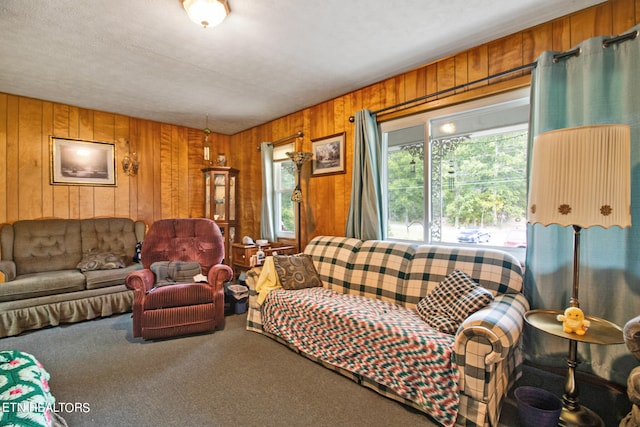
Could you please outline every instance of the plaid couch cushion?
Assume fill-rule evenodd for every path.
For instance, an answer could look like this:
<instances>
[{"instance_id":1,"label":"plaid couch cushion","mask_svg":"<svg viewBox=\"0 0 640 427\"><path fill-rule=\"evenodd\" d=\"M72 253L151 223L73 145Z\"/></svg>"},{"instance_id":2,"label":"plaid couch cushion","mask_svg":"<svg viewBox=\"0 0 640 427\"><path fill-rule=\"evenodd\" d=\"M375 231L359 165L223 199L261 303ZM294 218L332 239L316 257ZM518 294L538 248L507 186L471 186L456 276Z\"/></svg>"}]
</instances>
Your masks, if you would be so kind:
<instances>
[{"instance_id":1,"label":"plaid couch cushion","mask_svg":"<svg viewBox=\"0 0 640 427\"><path fill-rule=\"evenodd\" d=\"M353 253L358 252L363 241L357 239L331 236L317 236L305 248L304 253L311 256L318 272L326 287L344 293L349 293L349 284L348 279L353 268L350 262Z\"/></svg>"},{"instance_id":2,"label":"plaid couch cushion","mask_svg":"<svg viewBox=\"0 0 640 427\"><path fill-rule=\"evenodd\" d=\"M416 308L421 318L433 327L444 333L455 334L461 323L471 314L490 303L493 299L493 294L480 286L467 274L459 270L453 270L435 289L419 302Z\"/></svg>"},{"instance_id":3,"label":"plaid couch cushion","mask_svg":"<svg viewBox=\"0 0 640 427\"><path fill-rule=\"evenodd\" d=\"M318 236L311 240L305 248L304 253L311 256L325 287L341 292L361 295L393 302L408 308L415 308L419 301L436 288L450 272L457 269L465 272L476 282L495 296L504 293L521 293L523 278L521 265L513 256L504 252L485 248L452 247L432 245L421 245L384 241L363 241L356 239L331 236Z\"/></svg>"}]
</instances>

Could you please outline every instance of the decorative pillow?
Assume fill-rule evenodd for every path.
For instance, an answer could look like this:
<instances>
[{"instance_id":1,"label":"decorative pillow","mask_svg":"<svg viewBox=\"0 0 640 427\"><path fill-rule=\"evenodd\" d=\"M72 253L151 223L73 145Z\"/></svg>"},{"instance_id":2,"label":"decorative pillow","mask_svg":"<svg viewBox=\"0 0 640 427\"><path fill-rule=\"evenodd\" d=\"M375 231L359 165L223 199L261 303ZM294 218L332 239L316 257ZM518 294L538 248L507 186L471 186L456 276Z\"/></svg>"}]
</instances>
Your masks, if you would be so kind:
<instances>
[{"instance_id":1,"label":"decorative pillow","mask_svg":"<svg viewBox=\"0 0 640 427\"><path fill-rule=\"evenodd\" d=\"M422 319L431 326L443 333L455 334L461 323L471 314L489 304L494 298L492 293L479 285L467 274L459 270L454 270L431 292L417 304L416 310Z\"/></svg>"},{"instance_id":2,"label":"decorative pillow","mask_svg":"<svg viewBox=\"0 0 640 427\"><path fill-rule=\"evenodd\" d=\"M77 264L77 268L84 272L86 271L101 270L124 268L126 266L121 256L108 252L103 253L95 253L84 255L82 260Z\"/></svg>"},{"instance_id":3,"label":"decorative pillow","mask_svg":"<svg viewBox=\"0 0 640 427\"><path fill-rule=\"evenodd\" d=\"M305 254L297 255L273 255L276 272L283 288L289 290L293 290L314 287L322 287L322 281L317 272L310 256Z\"/></svg>"},{"instance_id":4,"label":"decorative pillow","mask_svg":"<svg viewBox=\"0 0 640 427\"><path fill-rule=\"evenodd\" d=\"M192 283L194 280L194 276L201 274L201 268L200 264L196 262L178 261L159 261L153 263L150 267L156 278L156 285L179 283Z\"/></svg>"}]
</instances>

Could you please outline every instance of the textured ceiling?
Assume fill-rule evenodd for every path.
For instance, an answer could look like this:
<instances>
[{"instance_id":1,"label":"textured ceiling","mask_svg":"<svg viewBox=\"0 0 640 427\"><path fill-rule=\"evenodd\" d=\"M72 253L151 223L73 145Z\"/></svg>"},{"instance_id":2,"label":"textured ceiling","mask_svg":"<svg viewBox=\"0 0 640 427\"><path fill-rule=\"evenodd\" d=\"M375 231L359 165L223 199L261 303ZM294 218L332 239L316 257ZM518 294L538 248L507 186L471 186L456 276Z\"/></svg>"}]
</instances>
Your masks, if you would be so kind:
<instances>
[{"instance_id":1,"label":"textured ceiling","mask_svg":"<svg viewBox=\"0 0 640 427\"><path fill-rule=\"evenodd\" d=\"M603 0L321 0L229 0L231 14L219 27L203 29L190 21L179 0L1 0L0 5L0 92L15 94L195 128L203 128L208 113L210 128L215 132L233 134L443 57L598 3Z\"/></svg>"}]
</instances>

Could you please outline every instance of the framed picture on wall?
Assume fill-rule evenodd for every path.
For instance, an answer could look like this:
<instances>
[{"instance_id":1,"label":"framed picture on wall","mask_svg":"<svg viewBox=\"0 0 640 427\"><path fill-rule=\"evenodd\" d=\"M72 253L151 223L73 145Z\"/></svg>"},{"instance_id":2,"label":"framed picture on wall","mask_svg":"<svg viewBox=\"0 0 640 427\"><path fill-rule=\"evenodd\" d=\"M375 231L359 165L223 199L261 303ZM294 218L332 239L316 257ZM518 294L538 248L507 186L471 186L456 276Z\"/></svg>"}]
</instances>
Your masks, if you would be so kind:
<instances>
[{"instance_id":1,"label":"framed picture on wall","mask_svg":"<svg viewBox=\"0 0 640 427\"><path fill-rule=\"evenodd\" d=\"M116 186L115 164L115 144L110 143L50 136L51 184L58 185Z\"/></svg>"},{"instance_id":2,"label":"framed picture on wall","mask_svg":"<svg viewBox=\"0 0 640 427\"><path fill-rule=\"evenodd\" d=\"M311 140L313 157L312 160L312 176L319 176L332 174L345 173L345 132L338 134Z\"/></svg>"}]
</instances>

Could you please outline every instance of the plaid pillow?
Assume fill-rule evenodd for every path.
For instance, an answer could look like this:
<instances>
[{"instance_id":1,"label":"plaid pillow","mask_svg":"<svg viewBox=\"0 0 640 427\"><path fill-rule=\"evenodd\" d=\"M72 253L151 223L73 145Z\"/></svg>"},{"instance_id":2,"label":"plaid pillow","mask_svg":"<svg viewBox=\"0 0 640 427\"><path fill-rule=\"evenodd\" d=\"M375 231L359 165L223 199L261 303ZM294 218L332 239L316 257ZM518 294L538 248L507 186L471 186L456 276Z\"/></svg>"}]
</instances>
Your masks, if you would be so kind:
<instances>
[{"instance_id":1,"label":"plaid pillow","mask_svg":"<svg viewBox=\"0 0 640 427\"><path fill-rule=\"evenodd\" d=\"M476 283L472 278L462 271L454 270L431 292L417 304L416 309L421 318L432 327L444 333L455 334L459 326L469 315L486 306L493 300L493 294Z\"/></svg>"},{"instance_id":2,"label":"plaid pillow","mask_svg":"<svg viewBox=\"0 0 640 427\"><path fill-rule=\"evenodd\" d=\"M291 290L302 289L312 287L322 287L322 282L316 270L311 257L305 254L301 254L292 256L276 255L273 256L274 263L277 275L284 289Z\"/></svg>"},{"instance_id":3,"label":"plaid pillow","mask_svg":"<svg viewBox=\"0 0 640 427\"><path fill-rule=\"evenodd\" d=\"M178 283L190 283L194 282L194 276L201 274L201 268L200 264L196 262L180 261L158 261L151 264L150 269L154 274L156 278L156 286Z\"/></svg>"}]
</instances>

